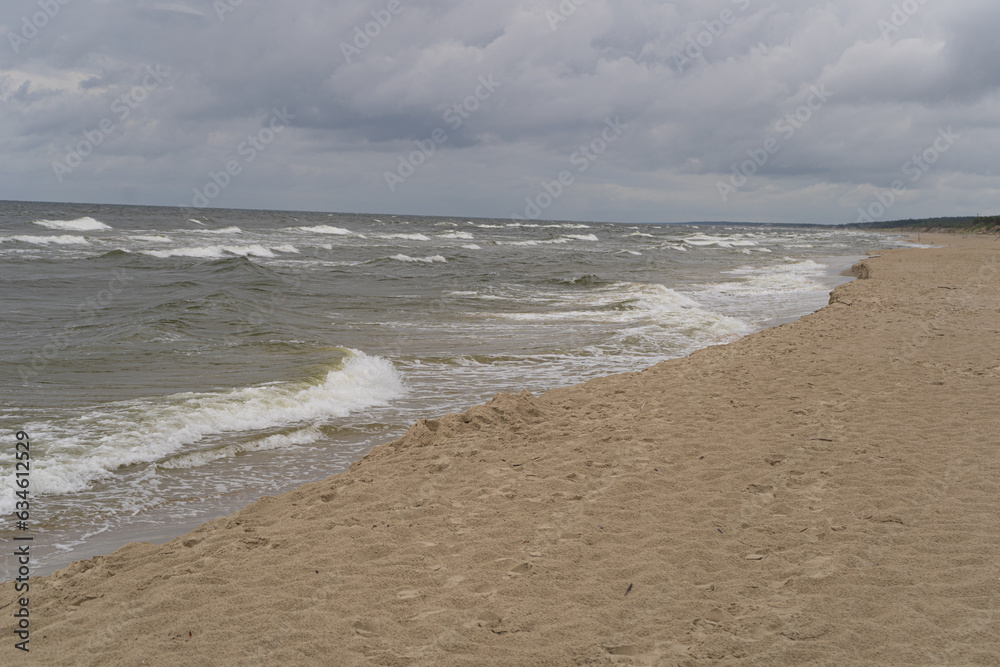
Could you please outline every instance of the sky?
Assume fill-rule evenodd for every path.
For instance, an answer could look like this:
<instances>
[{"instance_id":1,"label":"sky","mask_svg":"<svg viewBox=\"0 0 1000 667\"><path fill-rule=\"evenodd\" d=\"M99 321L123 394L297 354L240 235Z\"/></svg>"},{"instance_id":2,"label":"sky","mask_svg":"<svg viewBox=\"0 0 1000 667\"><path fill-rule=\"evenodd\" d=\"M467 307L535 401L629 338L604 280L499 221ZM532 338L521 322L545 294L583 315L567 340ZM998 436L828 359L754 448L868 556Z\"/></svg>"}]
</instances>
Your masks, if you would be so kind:
<instances>
[{"instance_id":1,"label":"sky","mask_svg":"<svg viewBox=\"0 0 1000 667\"><path fill-rule=\"evenodd\" d=\"M827 223L1000 213L1000 4L993 0L842 0L836 2L740 0L658 2L651 0L165 0L3 0L0 17L0 199L619 222L733 221Z\"/></svg>"}]
</instances>

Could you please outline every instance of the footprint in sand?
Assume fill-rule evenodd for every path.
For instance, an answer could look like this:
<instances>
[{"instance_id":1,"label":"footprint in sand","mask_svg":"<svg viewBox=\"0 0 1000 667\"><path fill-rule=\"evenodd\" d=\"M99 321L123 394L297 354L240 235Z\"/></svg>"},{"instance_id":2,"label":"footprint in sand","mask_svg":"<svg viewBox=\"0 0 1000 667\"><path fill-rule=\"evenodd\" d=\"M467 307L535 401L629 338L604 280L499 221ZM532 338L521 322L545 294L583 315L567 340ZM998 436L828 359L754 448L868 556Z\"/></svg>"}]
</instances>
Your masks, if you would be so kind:
<instances>
[{"instance_id":1,"label":"footprint in sand","mask_svg":"<svg viewBox=\"0 0 1000 667\"><path fill-rule=\"evenodd\" d=\"M465 625L471 628L476 627L494 630L500 627L503 621L501 617L495 613L488 611L483 611L477 614L476 613L474 620Z\"/></svg>"},{"instance_id":2,"label":"footprint in sand","mask_svg":"<svg viewBox=\"0 0 1000 667\"><path fill-rule=\"evenodd\" d=\"M478 595L485 597L491 597L497 593L497 589L488 584L482 584L477 586L473 590L473 592Z\"/></svg>"},{"instance_id":3,"label":"footprint in sand","mask_svg":"<svg viewBox=\"0 0 1000 667\"><path fill-rule=\"evenodd\" d=\"M401 589L397 594L397 598L401 600L407 600L417 598L420 594L418 590L414 589Z\"/></svg>"},{"instance_id":4,"label":"footprint in sand","mask_svg":"<svg viewBox=\"0 0 1000 667\"><path fill-rule=\"evenodd\" d=\"M831 556L817 556L801 564L806 572L806 576L811 579L822 579L836 574L835 559Z\"/></svg>"},{"instance_id":5,"label":"footprint in sand","mask_svg":"<svg viewBox=\"0 0 1000 667\"><path fill-rule=\"evenodd\" d=\"M374 623L369 621L359 620L353 623L352 627L356 634L364 637L373 636L379 634L379 627Z\"/></svg>"}]
</instances>

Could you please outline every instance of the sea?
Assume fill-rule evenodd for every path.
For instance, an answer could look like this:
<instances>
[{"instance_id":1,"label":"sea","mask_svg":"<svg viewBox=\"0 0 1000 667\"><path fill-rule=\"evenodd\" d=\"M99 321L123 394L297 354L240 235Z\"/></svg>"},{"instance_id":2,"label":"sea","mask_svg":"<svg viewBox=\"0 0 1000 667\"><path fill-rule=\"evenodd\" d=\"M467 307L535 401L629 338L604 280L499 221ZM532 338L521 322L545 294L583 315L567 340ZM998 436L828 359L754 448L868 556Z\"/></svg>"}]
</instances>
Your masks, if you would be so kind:
<instances>
[{"instance_id":1,"label":"sea","mask_svg":"<svg viewBox=\"0 0 1000 667\"><path fill-rule=\"evenodd\" d=\"M841 274L869 250L909 245L902 237L882 233L788 226L631 224L220 209L0 202L0 541L31 535L32 574L43 574L133 541L165 541L252 502L340 472L375 446L398 438L414 421L463 410L500 392L543 391L603 375L636 370L803 316L827 304L829 290L850 279ZM19 430L31 436L28 522L17 526L16 439ZM14 558L4 558L0 579L16 577Z\"/></svg>"}]
</instances>

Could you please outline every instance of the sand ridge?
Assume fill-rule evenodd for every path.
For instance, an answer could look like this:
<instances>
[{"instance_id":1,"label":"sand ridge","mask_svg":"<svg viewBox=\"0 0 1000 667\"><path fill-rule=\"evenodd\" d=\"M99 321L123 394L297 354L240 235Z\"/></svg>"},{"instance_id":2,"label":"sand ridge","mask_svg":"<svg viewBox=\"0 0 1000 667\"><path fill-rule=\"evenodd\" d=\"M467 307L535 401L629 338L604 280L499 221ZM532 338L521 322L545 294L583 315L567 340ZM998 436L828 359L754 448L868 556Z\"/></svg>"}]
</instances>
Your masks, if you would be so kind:
<instances>
[{"instance_id":1,"label":"sand ridge","mask_svg":"<svg viewBox=\"0 0 1000 667\"><path fill-rule=\"evenodd\" d=\"M636 373L612 376L534 396L505 394L461 414L417 422L404 437L375 449L345 473L257 503L164 545L135 544L31 582L32 654L23 664L154 665L567 665L1000 664L1000 361L994 344L1000 331L1000 241L947 236L940 249L888 251L855 267L861 279L834 290L828 307L808 317ZM0 637L12 637L14 593L6 586L0 600ZM5 665L14 649L0 645Z\"/></svg>"}]
</instances>

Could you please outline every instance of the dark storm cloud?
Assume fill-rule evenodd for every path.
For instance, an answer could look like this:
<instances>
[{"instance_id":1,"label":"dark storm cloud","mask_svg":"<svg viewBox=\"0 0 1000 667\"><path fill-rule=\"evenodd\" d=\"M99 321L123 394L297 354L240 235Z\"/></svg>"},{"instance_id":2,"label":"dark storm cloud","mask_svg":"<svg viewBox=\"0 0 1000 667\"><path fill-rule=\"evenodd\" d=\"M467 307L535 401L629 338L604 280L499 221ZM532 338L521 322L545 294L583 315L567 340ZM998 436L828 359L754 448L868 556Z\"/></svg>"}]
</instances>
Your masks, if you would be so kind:
<instances>
[{"instance_id":1,"label":"dark storm cloud","mask_svg":"<svg viewBox=\"0 0 1000 667\"><path fill-rule=\"evenodd\" d=\"M243 169L212 205L504 216L520 212L545 183L570 169L574 182L543 212L546 217L625 220L725 219L851 221L874 194L902 177L904 164L950 126L959 138L912 184L885 217L984 212L998 207L995 154L1000 80L1000 9L985 1L771 2L752 0L665 3L648 0L503 0L478 4L453 0L293 1L281 3L214 1L12 0L0 10L0 104L3 198L120 201L125 191L147 203L184 204L207 178L235 159ZM282 108L294 118L260 150L240 153ZM592 160L578 158L597 147L606 121L617 119L628 128ZM97 131L102 138L61 180L52 165L85 150ZM413 171L391 190L385 175L408 173Z\"/></svg>"}]
</instances>

